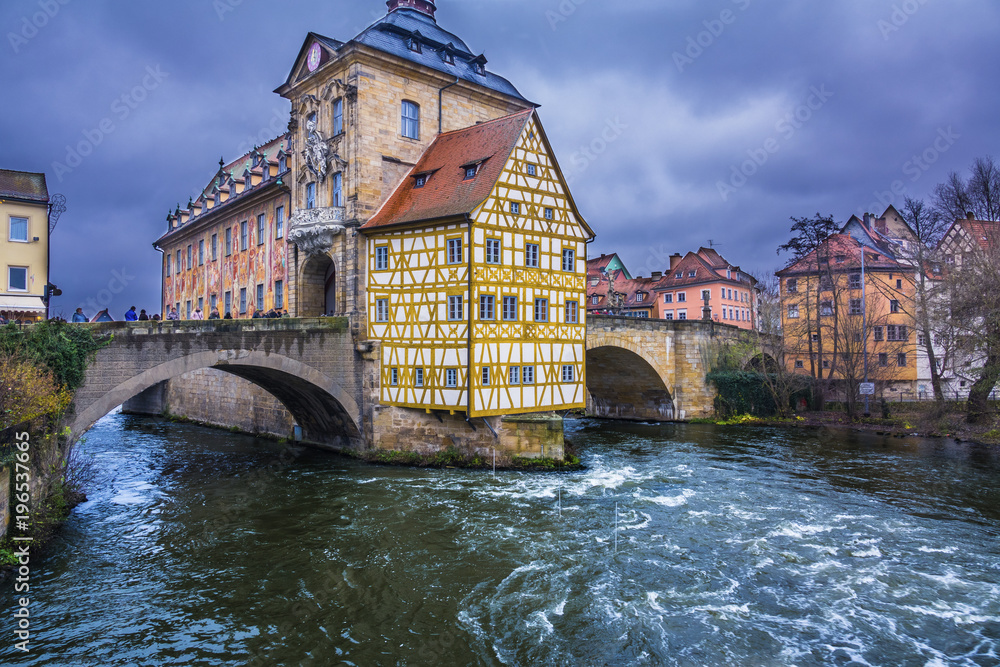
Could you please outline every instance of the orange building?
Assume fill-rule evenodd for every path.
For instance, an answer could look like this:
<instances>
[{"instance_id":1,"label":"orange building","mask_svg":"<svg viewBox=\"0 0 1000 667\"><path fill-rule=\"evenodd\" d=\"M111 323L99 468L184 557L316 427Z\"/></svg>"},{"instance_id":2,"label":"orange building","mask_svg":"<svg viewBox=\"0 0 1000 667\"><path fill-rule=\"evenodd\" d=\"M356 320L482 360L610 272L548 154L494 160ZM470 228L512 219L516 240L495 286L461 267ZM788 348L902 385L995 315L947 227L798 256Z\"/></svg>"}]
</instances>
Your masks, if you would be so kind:
<instances>
[{"instance_id":1,"label":"orange building","mask_svg":"<svg viewBox=\"0 0 1000 667\"><path fill-rule=\"evenodd\" d=\"M668 320L703 319L706 306L713 321L745 329L757 328L757 310L758 304L756 280L730 263L713 249L701 247L697 252L690 252L684 256L676 254L671 257L669 270L661 276L655 273L652 278L657 278L653 291L655 295L654 317Z\"/></svg>"},{"instance_id":2,"label":"orange building","mask_svg":"<svg viewBox=\"0 0 1000 667\"><path fill-rule=\"evenodd\" d=\"M223 318L228 312L234 318L251 318L255 312L287 308L288 283L286 229L290 211L289 188L285 182L289 172L289 135L277 138L228 164L220 163L219 171L197 199L189 202L186 208L176 210L167 217L168 230L153 246L163 252L163 317L174 307L182 319L190 319L199 308L206 319L216 308Z\"/></svg>"}]
</instances>

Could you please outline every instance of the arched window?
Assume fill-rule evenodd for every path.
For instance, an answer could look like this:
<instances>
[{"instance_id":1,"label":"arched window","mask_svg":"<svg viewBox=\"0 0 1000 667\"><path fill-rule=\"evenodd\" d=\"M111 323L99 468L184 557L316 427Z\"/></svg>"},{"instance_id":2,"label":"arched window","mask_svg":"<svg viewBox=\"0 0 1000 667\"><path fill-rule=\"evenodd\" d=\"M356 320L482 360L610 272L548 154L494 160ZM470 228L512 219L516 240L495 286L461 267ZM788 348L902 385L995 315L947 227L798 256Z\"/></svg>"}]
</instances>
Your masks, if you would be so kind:
<instances>
[{"instance_id":1,"label":"arched window","mask_svg":"<svg viewBox=\"0 0 1000 667\"><path fill-rule=\"evenodd\" d=\"M416 140L419 139L419 123L420 113L418 105L409 101L403 101L402 106L402 136Z\"/></svg>"}]
</instances>

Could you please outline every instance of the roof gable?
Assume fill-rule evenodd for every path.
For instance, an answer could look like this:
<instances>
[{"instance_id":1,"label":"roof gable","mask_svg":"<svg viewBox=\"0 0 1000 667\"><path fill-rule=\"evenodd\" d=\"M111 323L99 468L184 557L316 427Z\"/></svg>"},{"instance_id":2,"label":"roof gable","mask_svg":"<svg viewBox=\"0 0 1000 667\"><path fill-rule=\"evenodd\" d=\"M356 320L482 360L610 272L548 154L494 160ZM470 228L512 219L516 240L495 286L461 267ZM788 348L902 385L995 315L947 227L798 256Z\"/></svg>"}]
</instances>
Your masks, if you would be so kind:
<instances>
[{"instance_id":1,"label":"roof gable","mask_svg":"<svg viewBox=\"0 0 1000 667\"><path fill-rule=\"evenodd\" d=\"M502 118L439 135L425 151L417 163L380 208L360 229L368 230L390 226L415 223L470 214L490 196L533 110L526 110ZM475 177L467 180L464 167L475 163L479 165ZM426 175L426 181L422 187L416 187L416 175Z\"/></svg>"}]
</instances>

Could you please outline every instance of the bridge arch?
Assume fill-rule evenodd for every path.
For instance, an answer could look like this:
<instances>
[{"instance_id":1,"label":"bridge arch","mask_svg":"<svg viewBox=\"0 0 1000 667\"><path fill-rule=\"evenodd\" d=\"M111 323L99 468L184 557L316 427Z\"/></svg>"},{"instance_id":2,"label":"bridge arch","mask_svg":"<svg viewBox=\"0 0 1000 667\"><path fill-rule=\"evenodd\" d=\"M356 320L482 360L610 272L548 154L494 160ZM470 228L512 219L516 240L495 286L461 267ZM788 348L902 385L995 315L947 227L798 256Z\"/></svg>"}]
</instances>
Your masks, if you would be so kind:
<instances>
[{"instance_id":1,"label":"bridge arch","mask_svg":"<svg viewBox=\"0 0 1000 667\"><path fill-rule=\"evenodd\" d=\"M356 401L338 382L324 373L296 359L273 352L238 350L213 350L197 352L171 359L142 371L84 402L78 397L75 414L71 418L70 429L74 440L91 428L96 421L118 406L151 387L189 372L210 368L230 373L259 385L278 399L289 411L303 430L303 438L317 444L348 448L362 437L358 421L361 413Z\"/></svg>"},{"instance_id":2,"label":"bridge arch","mask_svg":"<svg viewBox=\"0 0 1000 667\"><path fill-rule=\"evenodd\" d=\"M657 360L649 361L630 340L596 340L592 346L589 340L586 354L587 368L588 412L599 417L618 419L669 421L675 418L674 398L665 381L667 374L662 370L655 367Z\"/></svg>"}]
</instances>

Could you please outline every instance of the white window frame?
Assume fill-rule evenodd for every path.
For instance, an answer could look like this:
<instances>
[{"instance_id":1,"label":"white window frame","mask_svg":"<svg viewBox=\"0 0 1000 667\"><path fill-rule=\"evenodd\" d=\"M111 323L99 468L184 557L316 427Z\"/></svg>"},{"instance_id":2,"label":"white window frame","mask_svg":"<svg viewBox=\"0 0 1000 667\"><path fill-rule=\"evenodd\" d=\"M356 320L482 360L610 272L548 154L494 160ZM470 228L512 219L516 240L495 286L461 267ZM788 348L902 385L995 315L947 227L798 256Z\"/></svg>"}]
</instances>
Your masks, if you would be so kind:
<instances>
[{"instance_id":1,"label":"white window frame","mask_svg":"<svg viewBox=\"0 0 1000 667\"><path fill-rule=\"evenodd\" d=\"M275 239L282 239L284 234L284 206L278 206L275 211Z\"/></svg>"},{"instance_id":2,"label":"white window frame","mask_svg":"<svg viewBox=\"0 0 1000 667\"><path fill-rule=\"evenodd\" d=\"M25 266L8 266L8 272L7 283L8 291L13 292L25 293L29 292L29 278L30 268ZM24 276L23 280L24 284L24 288L17 288L13 287L12 275L15 270L23 272Z\"/></svg>"},{"instance_id":3,"label":"white window frame","mask_svg":"<svg viewBox=\"0 0 1000 667\"><path fill-rule=\"evenodd\" d=\"M378 323L387 323L389 320L389 299L376 299L375 304L375 321Z\"/></svg>"},{"instance_id":4,"label":"white window frame","mask_svg":"<svg viewBox=\"0 0 1000 667\"><path fill-rule=\"evenodd\" d=\"M11 242L20 243L29 243L31 239L30 232L30 220L31 219L19 216L9 216L8 240ZM24 225L24 238L22 239L14 237L14 221L23 221Z\"/></svg>"},{"instance_id":5,"label":"white window frame","mask_svg":"<svg viewBox=\"0 0 1000 667\"><path fill-rule=\"evenodd\" d=\"M265 241L266 219L266 214L258 214L256 222L257 222L257 235L258 233L257 244L259 246L264 245Z\"/></svg>"},{"instance_id":6,"label":"white window frame","mask_svg":"<svg viewBox=\"0 0 1000 667\"><path fill-rule=\"evenodd\" d=\"M575 382L575 368L573 365L565 364L562 365L561 376L563 383L570 383Z\"/></svg>"},{"instance_id":7,"label":"white window frame","mask_svg":"<svg viewBox=\"0 0 1000 667\"><path fill-rule=\"evenodd\" d=\"M482 386L490 386L490 368L485 365L482 369L481 378L482 376Z\"/></svg>"},{"instance_id":8,"label":"white window frame","mask_svg":"<svg viewBox=\"0 0 1000 667\"><path fill-rule=\"evenodd\" d=\"M401 106L401 134L403 137L415 140L419 140L420 110L420 106L414 102L407 100L403 100Z\"/></svg>"},{"instance_id":9,"label":"white window frame","mask_svg":"<svg viewBox=\"0 0 1000 667\"><path fill-rule=\"evenodd\" d=\"M414 386L421 388L424 386L424 368L419 367L414 370Z\"/></svg>"},{"instance_id":10,"label":"white window frame","mask_svg":"<svg viewBox=\"0 0 1000 667\"><path fill-rule=\"evenodd\" d=\"M520 376L521 366L510 366L508 370L508 385L520 385Z\"/></svg>"},{"instance_id":11,"label":"white window frame","mask_svg":"<svg viewBox=\"0 0 1000 667\"><path fill-rule=\"evenodd\" d=\"M535 368L533 365L522 366L522 385L527 385L535 383L535 372L534 374Z\"/></svg>"},{"instance_id":12,"label":"white window frame","mask_svg":"<svg viewBox=\"0 0 1000 667\"><path fill-rule=\"evenodd\" d=\"M375 270L388 270L389 266L389 249L387 245L383 246L377 246L375 250Z\"/></svg>"},{"instance_id":13,"label":"white window frame","mask_svg":"<svg viewBox=\"0 0 1000 667\"><path fill-rule=\"evenodd\" d=\"M458 370L454 368L447 368L446 371L446 388L457 388L458 384Z\"/></svg>"}]
</instances>

